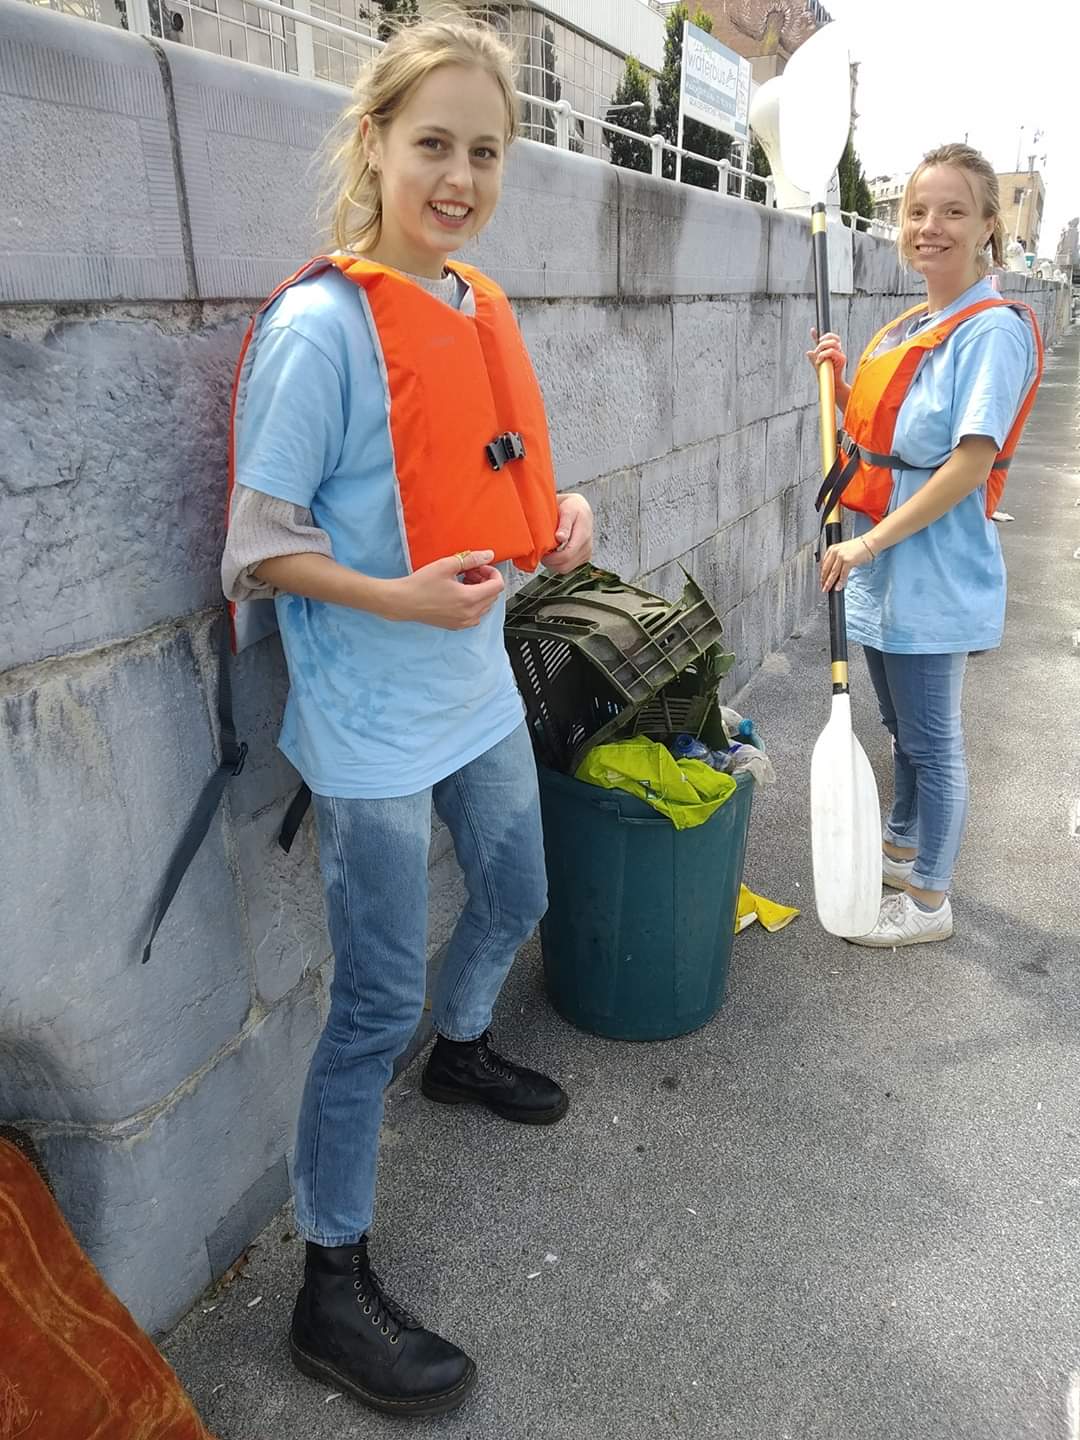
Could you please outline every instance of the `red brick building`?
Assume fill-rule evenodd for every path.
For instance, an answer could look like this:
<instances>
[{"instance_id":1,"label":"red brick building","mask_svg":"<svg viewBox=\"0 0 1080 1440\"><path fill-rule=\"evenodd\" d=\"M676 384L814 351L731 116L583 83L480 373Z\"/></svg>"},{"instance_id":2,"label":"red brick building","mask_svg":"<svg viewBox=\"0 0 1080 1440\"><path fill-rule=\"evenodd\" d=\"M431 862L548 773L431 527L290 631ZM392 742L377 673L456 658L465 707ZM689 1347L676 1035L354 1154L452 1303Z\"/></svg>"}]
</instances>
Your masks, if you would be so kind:
<instances>
[{"instance_id":1,"label":"red brick building","mask_svg":"<svg viewBox=\"0 0 1080 1440\"><path fill-rule=\"evenodd\" d=\"M754 62L753 71L755 81L760 83L779 73L799 45L832 17L817 0L693 0L692 8L700 7L713 18L713 35L723 44Z\"/></svg>"}]
</instances>

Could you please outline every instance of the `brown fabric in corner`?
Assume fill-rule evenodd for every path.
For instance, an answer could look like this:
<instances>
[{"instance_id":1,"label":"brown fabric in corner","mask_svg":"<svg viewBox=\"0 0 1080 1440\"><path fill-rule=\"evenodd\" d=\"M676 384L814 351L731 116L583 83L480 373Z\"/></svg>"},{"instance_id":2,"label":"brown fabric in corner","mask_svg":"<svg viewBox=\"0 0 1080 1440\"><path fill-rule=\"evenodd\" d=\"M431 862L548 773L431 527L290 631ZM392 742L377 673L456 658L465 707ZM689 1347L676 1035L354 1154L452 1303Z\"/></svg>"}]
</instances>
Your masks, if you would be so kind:
<instances>
[{"instance_id":1,"label":"brown fabric in corner","mask_svg":"<svg viewBox=\"0 0 1080 1440\"><path fill-rule=\"evenodd\" d=\"M0 1440L207 1440L211 1440L171 1368L107 1286L75 1240L52 1196L24 1152L0 1137Z\"/></svg>"}]
</instances>

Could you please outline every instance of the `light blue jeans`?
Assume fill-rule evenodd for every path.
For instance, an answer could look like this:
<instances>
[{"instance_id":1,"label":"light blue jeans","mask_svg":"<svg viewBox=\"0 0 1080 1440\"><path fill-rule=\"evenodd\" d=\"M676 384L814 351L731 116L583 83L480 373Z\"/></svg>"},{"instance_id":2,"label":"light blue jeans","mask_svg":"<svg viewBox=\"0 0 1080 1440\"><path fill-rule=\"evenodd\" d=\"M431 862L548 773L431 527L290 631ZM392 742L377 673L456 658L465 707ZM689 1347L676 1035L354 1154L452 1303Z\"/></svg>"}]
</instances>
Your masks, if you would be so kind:
<instances>
[{"instance_id":1,"label":"light blue jeans","mask_svg":"<svg viewBox=\"0 0 1080 1440\"><path fill-rule=\"evenodd\" d=\"M968 780L962 727L961 706L967 654L892 654L864 647L883 722L893 738L894 774L894 806L884 829L884 839L897 846L918 850L910 883L930 891L948 891L963 837L968 805Z\"/></svg>"},{"instance_id":2,"label":"light blue jeans","mask_svg":"<svg viewBox=\"0 0 1080 1440\"><path fill-rule=\"evenodd\" d=\"M525 725L449 778L416 794L386 799L314 798L329 927L335 958L329 1017L314 1054L302 1096L293 1169L298 1231L303 1238L328 1247L354 1243L371 1227L383 1098L397 1056L406 1048L422 1016L425 999L429 856L432 802L449 829L466 882L467 903L452 936L431 999L435 1030L452 1040L474 1040L490 1025L492 1008L519 946L532 934L547 906L546 879L535 763Z\"/></svg>"}]
</instances>

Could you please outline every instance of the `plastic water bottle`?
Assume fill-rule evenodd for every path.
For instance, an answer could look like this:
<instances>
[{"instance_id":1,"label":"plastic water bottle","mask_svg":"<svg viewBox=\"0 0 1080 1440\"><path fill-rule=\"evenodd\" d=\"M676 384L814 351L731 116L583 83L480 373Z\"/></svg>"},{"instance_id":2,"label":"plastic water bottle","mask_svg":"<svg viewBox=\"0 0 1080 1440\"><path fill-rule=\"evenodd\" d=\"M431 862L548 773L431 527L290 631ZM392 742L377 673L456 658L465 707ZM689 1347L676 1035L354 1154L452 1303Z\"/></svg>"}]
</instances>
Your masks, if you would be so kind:
<instances>
[{"instance_id":1,"label":"plastic water bottle","mask_svg":"<svg viewBox=\"0 0 1080 1440\"><path fill-rule=\"evenodd\" d=\"M765 747L755 727L752 719L743 717L740 713L728 707L721 706L720 715L726 733L730 736L732 741L741 741L755 746L764 752Z\"/></svg>"},{"instance_id":2,"label":"plastic water bottle","mask_svg":"<svg viewBox=\"0 0 1080 1440\"><path fill-rule=\"evenodd\" d=\"M672 752L677 759L693 759L698 760L723 773L730 773L732 766L732 758L728 752L711 750L698 738L682 732L675 737L671 745Z\"/></svg>"},{"instance_id":3,"label":"plastic water bottle","mask_svg":"<svg viewBox=\"0 0 1080 1440\"><path fill-rule=\"evenodd\" d=\"M753 720L745 717L738 725L737 733L740 739L764 752L764 746L760 736L756 730Z\"/></svg>"}]
</instances>

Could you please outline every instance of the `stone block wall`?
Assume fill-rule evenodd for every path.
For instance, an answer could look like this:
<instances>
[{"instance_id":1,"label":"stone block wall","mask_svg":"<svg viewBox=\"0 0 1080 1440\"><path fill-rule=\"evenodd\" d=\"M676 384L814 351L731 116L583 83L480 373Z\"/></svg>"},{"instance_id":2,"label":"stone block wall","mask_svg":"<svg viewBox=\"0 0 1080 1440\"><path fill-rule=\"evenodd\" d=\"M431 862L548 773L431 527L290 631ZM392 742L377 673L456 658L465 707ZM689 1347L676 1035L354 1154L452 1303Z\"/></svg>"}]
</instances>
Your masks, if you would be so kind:
<instances>
[{"instance_id":1,"label":"stone block wall","mask_svg":"<svg viewBox=\"0 0 1080 1440\"><path fill-rule=\"evenodd\" d=\"M287 1197L290 1138L304 1070L324 1013L329 950L310 826L286 858L273 841L297 778L273 746L287 682L275 638L247 650L234 670L238 728L251 753L144 966L138 963L156 886L197 792L216 764L216 653L228 394L238 345L252 305L316 249L316 154L343 102L342 92L3 0L0 6L0 550L0 806L8 824L0 892L0 1118L33 1128L75 1231L139 1320L157 1330L172 1323ZM814 602L812 546L819 457L814 377L803 359L814 314L806 224L763 208L621 171L596 161L521 142L511 156L502 208L472 258L511 293L547 399L560 484L587 493L598 516L597 562L673 596L688 569L716 603L738 658L731 691L800 625ZM840 229L835 235L833 319L854 354L915 289L888 246ZM461 882L444 830L432 847L430 949L436 956L455 919ZM1007 277L1039 311L1051 340L1060 324L1057 287Z\"/></svg>"}]
</instances>

